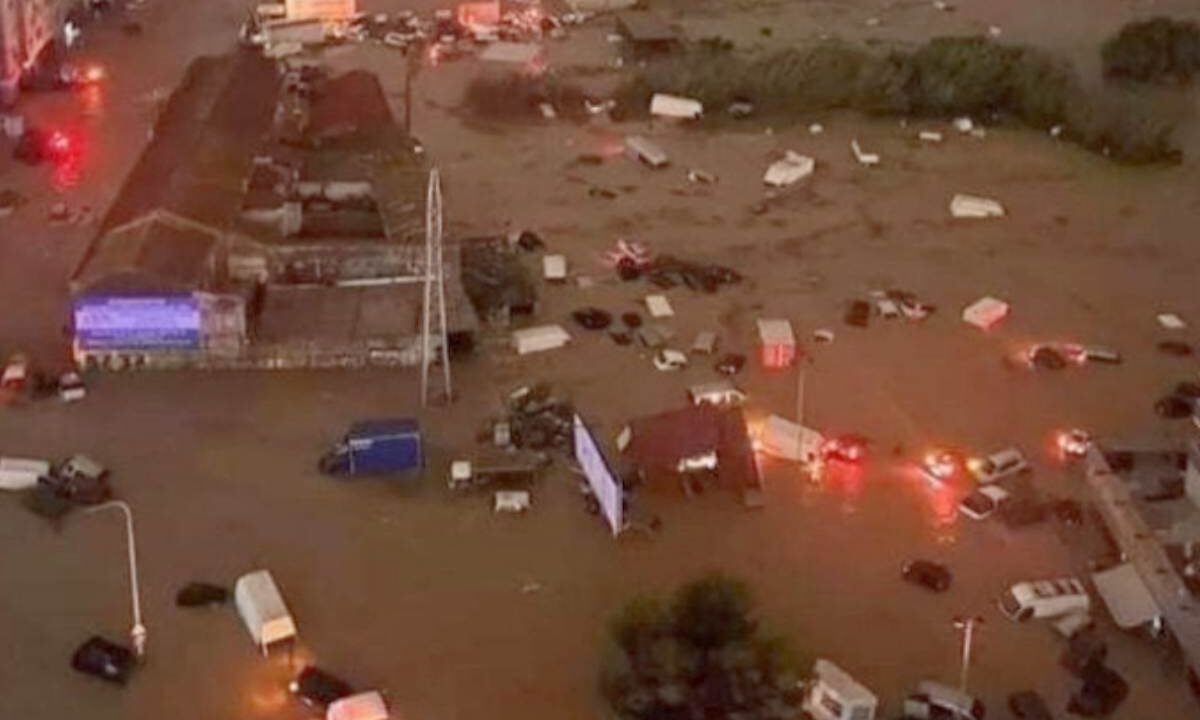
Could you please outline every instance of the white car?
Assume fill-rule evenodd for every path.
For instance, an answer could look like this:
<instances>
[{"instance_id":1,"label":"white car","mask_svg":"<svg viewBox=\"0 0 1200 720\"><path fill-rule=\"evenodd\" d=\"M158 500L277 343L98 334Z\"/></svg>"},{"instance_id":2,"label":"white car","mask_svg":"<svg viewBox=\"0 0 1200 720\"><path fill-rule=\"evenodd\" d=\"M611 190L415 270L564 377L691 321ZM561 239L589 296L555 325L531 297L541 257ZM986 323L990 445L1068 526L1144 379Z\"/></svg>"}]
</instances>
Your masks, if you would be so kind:
<instances>
[{"instance_id":1,"label":"white car","mask_svg":"<svg viewBox=\"0 0 1200 720\"><path fill-rule=\"evenodd\" d=\"M986 485L967 495L959 504L959 512L968 517L975 520L983 520L992 515L1005 502L1011 497L1010 493L997 485Z\"/></svg>"},{"instance_id":2,"label":"white car","mask_svg":"<svg viewBox=\"0 0 1200 720\"><path fill-rule=\"evenodd\" d=\"M19 390L23 390L27 380L28 374L28 358L23 354L18 353L11 356L0 377L0 386L6 389Z\"/></svg>"},{"instance_id":3,"label":"white car","mask_svg":"<svg viewBox=\"0 0 1200 720\"><path fill-rule=\"evenodd\" d=\"M993 483L1010 476L1029 471L1030 467L1024 455L1017 448L1006 448L982 458L973 458L968 461L967 468L979 483Z\"/></svg>"},{"instance_id":4,"label":"white car","mask_svg":"<svg viewBox=\"0 0 1200 720\"><path fill-rule=\"evenodd\" d=\"M661 371L675 371L684 368L688 365L688 359L686 354L680 351L671 349L662 349L654 356L653 361L656 368Z\"/></svg>"},{"instance_id":5,"label":"white car","mask_svg":"<svg viewBox=\"0 0 1200 720\"><path fill-rule=\"evenodd\" d=\"M86 395L86 387L78 373L72 371L63 374L59 379L58 384L58 392L60 399L64 402L76 402L82 400Z\"/></svg>"}]
</instances>

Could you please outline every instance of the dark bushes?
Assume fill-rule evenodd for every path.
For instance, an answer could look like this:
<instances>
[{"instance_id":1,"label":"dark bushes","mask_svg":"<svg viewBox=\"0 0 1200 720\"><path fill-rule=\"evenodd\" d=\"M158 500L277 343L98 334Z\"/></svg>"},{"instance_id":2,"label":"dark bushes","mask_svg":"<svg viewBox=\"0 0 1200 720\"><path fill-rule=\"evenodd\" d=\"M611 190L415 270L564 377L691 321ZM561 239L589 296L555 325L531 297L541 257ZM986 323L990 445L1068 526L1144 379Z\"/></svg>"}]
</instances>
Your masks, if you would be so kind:
<instances>
[{"instance_id":1,"label":"dark bushes","mask_svg":"<svg viewBox=\"0 0 1200 720\"><path fill-rule=\"evenodd\" d=\"M535 77L516 73L483 75L473 79L467 86L464 97L464 104L476 115L485 119L514 120L541 118L539 104L545 102L551 104L559 115L572 120L581 119L587 115L584 105L585 94L580 87L563 81L551 75Z\"/></svg>"},{"instance_id":2,"label":"dark bushes","mask_svg":"<svg viewBox=\"0 0 1200 720\"><path fill-rule=\"evenodd\" d=\"M1178 81L1185 82L1200 71L1200 26L1190 21L1178 21L1163 17L1128 23L1118 33L1103 44L1101 51L1104 75L1107 79L1146 82Z\"/></svg>"},{"instance_id":3,"label":"dark bushes","mask_svg":"<svg viewBox=\"0 0 1200 720\"><path fill-rule=\"evenodd\" d=\"M731 53L694 51L645 68L625 86L619 100L625 108L646 108L652 92L669 92L696 98L715 111L723 109L735 98L749 98L762 114L782 116L847 108L872 114L939 118L966 115L991 122L1013 121L1042 130L1061 125L1064 136L1125 163L1148 163L1178 160L1178 152L1170 145L1171 123L1154 117L1138 105L1107 95L1097 96L1086 92L1071 65L1035 48L1002 45L982 37L937 38L911 52L895 50L880 54L837 41L750 58Z\"/></svg>"}]
</instances>

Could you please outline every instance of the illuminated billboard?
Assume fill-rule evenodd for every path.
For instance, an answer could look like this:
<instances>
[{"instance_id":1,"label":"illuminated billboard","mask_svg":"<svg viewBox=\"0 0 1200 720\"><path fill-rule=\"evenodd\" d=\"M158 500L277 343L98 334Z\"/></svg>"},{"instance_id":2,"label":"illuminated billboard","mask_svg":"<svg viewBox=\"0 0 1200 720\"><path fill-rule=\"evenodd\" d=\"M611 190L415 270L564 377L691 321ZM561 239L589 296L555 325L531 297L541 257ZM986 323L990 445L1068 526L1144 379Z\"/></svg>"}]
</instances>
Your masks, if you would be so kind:
<instances>
[{"instance_id":1,"label":"illuminated billboard","mask_svg":"<svg viewBox=\"0 0 1200 720\"><path fill-rule=\"evenodd\" d=\"M593 436L580 417L574 416L574 446L575 456L610 527L614 536L618 535L623 527L623 491L619 480L614 476Z\"/></svg>"},{"instance_id":2,"label":"illuminated billboard","mask_svg":"<svg viewBox=\"0 0 1200 720\"><path fill-rule=\"evenodd\" d=\"M92 350L153 349L199 349L201 342L201 313L196 299L190 295L150 297L114 297L92 296L76 298L74 305L75 340L82 349Z\"/></svg>"}]
</instances>

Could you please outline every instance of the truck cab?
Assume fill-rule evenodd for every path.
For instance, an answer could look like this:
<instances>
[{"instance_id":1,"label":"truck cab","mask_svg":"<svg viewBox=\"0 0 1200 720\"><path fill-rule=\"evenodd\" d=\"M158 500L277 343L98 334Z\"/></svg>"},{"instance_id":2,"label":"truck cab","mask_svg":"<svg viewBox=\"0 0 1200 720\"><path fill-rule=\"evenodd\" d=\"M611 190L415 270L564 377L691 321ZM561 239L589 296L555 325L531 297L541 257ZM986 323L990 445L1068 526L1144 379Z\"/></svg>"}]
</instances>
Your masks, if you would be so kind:
<instances>
[{"instance_id":1,"label":"truck cab","mask_svg":"<svg viewBox=\"0 0 1200 720\"><path fill-rule=\"evenodd\" d=\"M356 422L339 442L321 457L318 466L322 473L335 476L382 475L402 472L420 467L422 463L422 451L419 427L416 419L381 419Z\"/></svg>"}]
</instances>

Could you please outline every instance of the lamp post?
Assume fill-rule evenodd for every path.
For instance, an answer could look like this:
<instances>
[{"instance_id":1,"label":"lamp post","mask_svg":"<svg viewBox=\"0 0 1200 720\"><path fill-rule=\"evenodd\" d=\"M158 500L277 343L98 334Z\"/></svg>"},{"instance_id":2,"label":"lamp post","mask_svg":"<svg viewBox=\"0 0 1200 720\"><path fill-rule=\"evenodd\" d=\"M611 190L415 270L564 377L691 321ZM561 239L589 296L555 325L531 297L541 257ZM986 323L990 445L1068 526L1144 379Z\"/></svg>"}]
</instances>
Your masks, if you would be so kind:
<instances>
[{"instance_id":1,"label":"lamp post","mask_svg":"<svg viewBox=\"0 0 1200 720\"><path fill-rule=\"evenodd\" d=\"M135 654L139 660L144 657L147 634L147 630L142 623L140 605L136 555L136 549L133 525L132 512L128 504L122 501L110 501L85 510L89 514L108 509L117 509L123 513L126 527L131 598L133 617L133 625L130 631L130 635Z\"/></svg>"},{"instance_id":2,"label":"lamp post","mask_svg":"<svg viewBox=\"0 0 1200 720\"><path fill-rule=\"evenodd\" d=\"M968 675L975 627L983 623L983 618L976 616L967 618L958 617L954 618L954 626L963 632L963 639L959 688L964 694L967 690Z\"/></svg>"}]
</instances>

